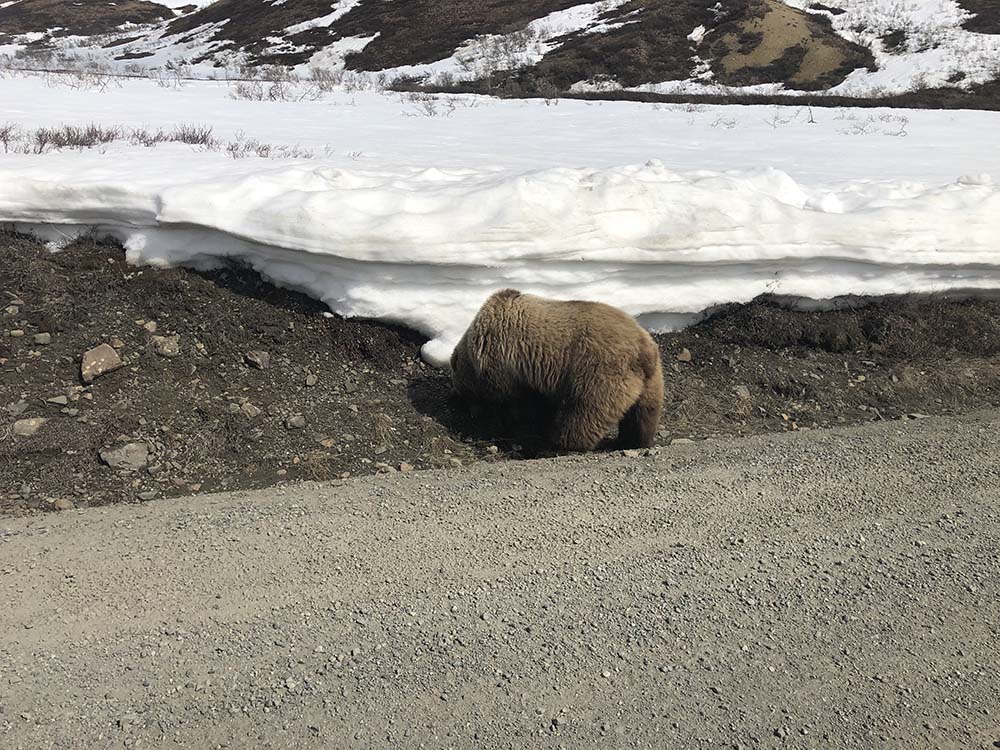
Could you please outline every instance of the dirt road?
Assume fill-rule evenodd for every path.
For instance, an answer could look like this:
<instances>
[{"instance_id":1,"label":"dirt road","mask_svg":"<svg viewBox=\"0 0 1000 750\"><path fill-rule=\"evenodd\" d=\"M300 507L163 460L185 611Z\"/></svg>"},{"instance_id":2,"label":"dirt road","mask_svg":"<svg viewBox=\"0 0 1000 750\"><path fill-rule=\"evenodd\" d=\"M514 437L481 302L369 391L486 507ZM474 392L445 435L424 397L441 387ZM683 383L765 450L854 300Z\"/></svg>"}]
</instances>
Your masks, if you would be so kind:
<instances>
[{"instance_id":1,"label":"dirt road","mask_svg":"<svg viewBox=\"0 0 1000 750\"><path fill-rule=\"evenodd\" d=\"M673 446L646 456L593 456L352 479L340 486L311 485L0 520L0 744L6 748L413 748L1000 748L1000 411L973 415Z\"/></svg>"}]
</instances>

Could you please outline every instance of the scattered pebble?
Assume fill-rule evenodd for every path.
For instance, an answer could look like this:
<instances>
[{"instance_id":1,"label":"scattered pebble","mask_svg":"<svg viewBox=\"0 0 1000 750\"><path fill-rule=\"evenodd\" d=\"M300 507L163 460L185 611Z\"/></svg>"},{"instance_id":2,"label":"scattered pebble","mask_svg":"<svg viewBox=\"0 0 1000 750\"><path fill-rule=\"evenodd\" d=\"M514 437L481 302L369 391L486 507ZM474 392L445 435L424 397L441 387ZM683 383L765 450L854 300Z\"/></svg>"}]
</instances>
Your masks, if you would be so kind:
<instances>
[{"instance_id":1,"label":"scattered pebble","mask_svg":"<svg viewBox=\"0 0 1000 750\"><path fill-rule=\"evenodd\" d=\"M268 368L272 359L268 352L260 350L254 350L246 354L244 358L246 363L252 367L260 370L264 370Z\"/></svg>"}]
</instances>

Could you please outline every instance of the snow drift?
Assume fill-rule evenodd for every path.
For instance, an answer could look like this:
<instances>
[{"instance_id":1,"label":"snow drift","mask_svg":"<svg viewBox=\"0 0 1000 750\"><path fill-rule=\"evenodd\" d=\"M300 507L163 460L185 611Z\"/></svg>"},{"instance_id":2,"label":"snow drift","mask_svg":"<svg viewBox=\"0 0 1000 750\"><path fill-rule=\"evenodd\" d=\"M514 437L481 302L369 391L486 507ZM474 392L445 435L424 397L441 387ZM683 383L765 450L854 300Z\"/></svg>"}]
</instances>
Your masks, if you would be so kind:
<instances>
[{"instance_id":1,"label":"snow drift","mask_svg":"<svg viewBox=\"0 0 1000 750\"><path fill-rule=\"evenodd\" d=\"M242 260L273 281L323 300L335 313L403 323L432 337L423 350L429 362L441 366L486 295L505 285L552 297L600 300L622 307L652 329L674 328L723 303L747 301L764 292L823 301L838 296L1000 287L1000 189L988 175L966 177L948 184L907 181L853 181L830 187L805 187L780 170L675 172L655 160L646 164L604 169L556 168L518 172L484 169L349 170L322 166L297 166L160 185L111 178L52 182L0 170L0 220L60 242L93 228L122 242L132 263L207 265L228 257Z\"/></svg>"}]
</instances>

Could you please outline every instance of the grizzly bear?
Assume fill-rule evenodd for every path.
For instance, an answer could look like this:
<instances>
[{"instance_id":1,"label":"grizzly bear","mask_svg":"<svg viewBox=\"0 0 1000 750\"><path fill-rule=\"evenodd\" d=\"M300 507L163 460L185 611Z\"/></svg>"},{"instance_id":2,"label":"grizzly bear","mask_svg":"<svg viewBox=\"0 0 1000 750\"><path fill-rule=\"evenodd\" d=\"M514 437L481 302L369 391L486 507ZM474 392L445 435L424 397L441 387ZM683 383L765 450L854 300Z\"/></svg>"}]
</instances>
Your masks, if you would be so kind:
<instances>
[{"instance_id":1,"label":"grizzly bear","mask_svg":"<svg viewBox=\"0 0 1000 750\"><path fill-rule=\"evenodd\" d=\"M623 447L650 447L654 441L663 405L664 385L659 348L648 332L623 311L601 303L585 301L558 301L506 289L494 293L485 302L451 355L452 379L456 394L470 401L515 407L528 395L541 396L551 405L553 414L549 437L559 449L573 451L593 450L614 427L618 426L618 443Z\"/></svg>"}]
</instances>

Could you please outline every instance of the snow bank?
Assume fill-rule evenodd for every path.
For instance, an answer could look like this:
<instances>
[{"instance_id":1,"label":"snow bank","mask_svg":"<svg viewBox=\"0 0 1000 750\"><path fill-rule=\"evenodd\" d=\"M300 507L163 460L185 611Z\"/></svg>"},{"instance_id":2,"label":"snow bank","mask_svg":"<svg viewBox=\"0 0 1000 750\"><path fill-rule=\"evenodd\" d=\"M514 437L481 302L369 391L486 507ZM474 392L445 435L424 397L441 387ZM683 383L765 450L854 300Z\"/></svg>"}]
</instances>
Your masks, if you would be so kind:
<instances>
[{"instance_id":1,"label":"snow bank","mask_svg":"<svg viewBox=\"0 0 1000 750\"><path fill-rule=\"evenodd\" d=\"M616 304L654 328L676 327L716 304L750 300L763 292L820 300L840 295L938 291L961 288L1000 288L1000 189L987 174L944 184L903 181L843 183L834 188L808 188L779 170L675 172L654 160L644 165L604 169L556 168L521 172L475 169L354 170L302 165L159 186L104 178L67 184L0 172L0 222L11 222L49 238L68 238L92 226L122 241L132 263L207 265L224 257L239 258L276 282L319 298L337 313L403 323L431 336L423 355L440 366L487 294L506 285L557 298L587 298Z\"/></svg>"}]
</instances>

